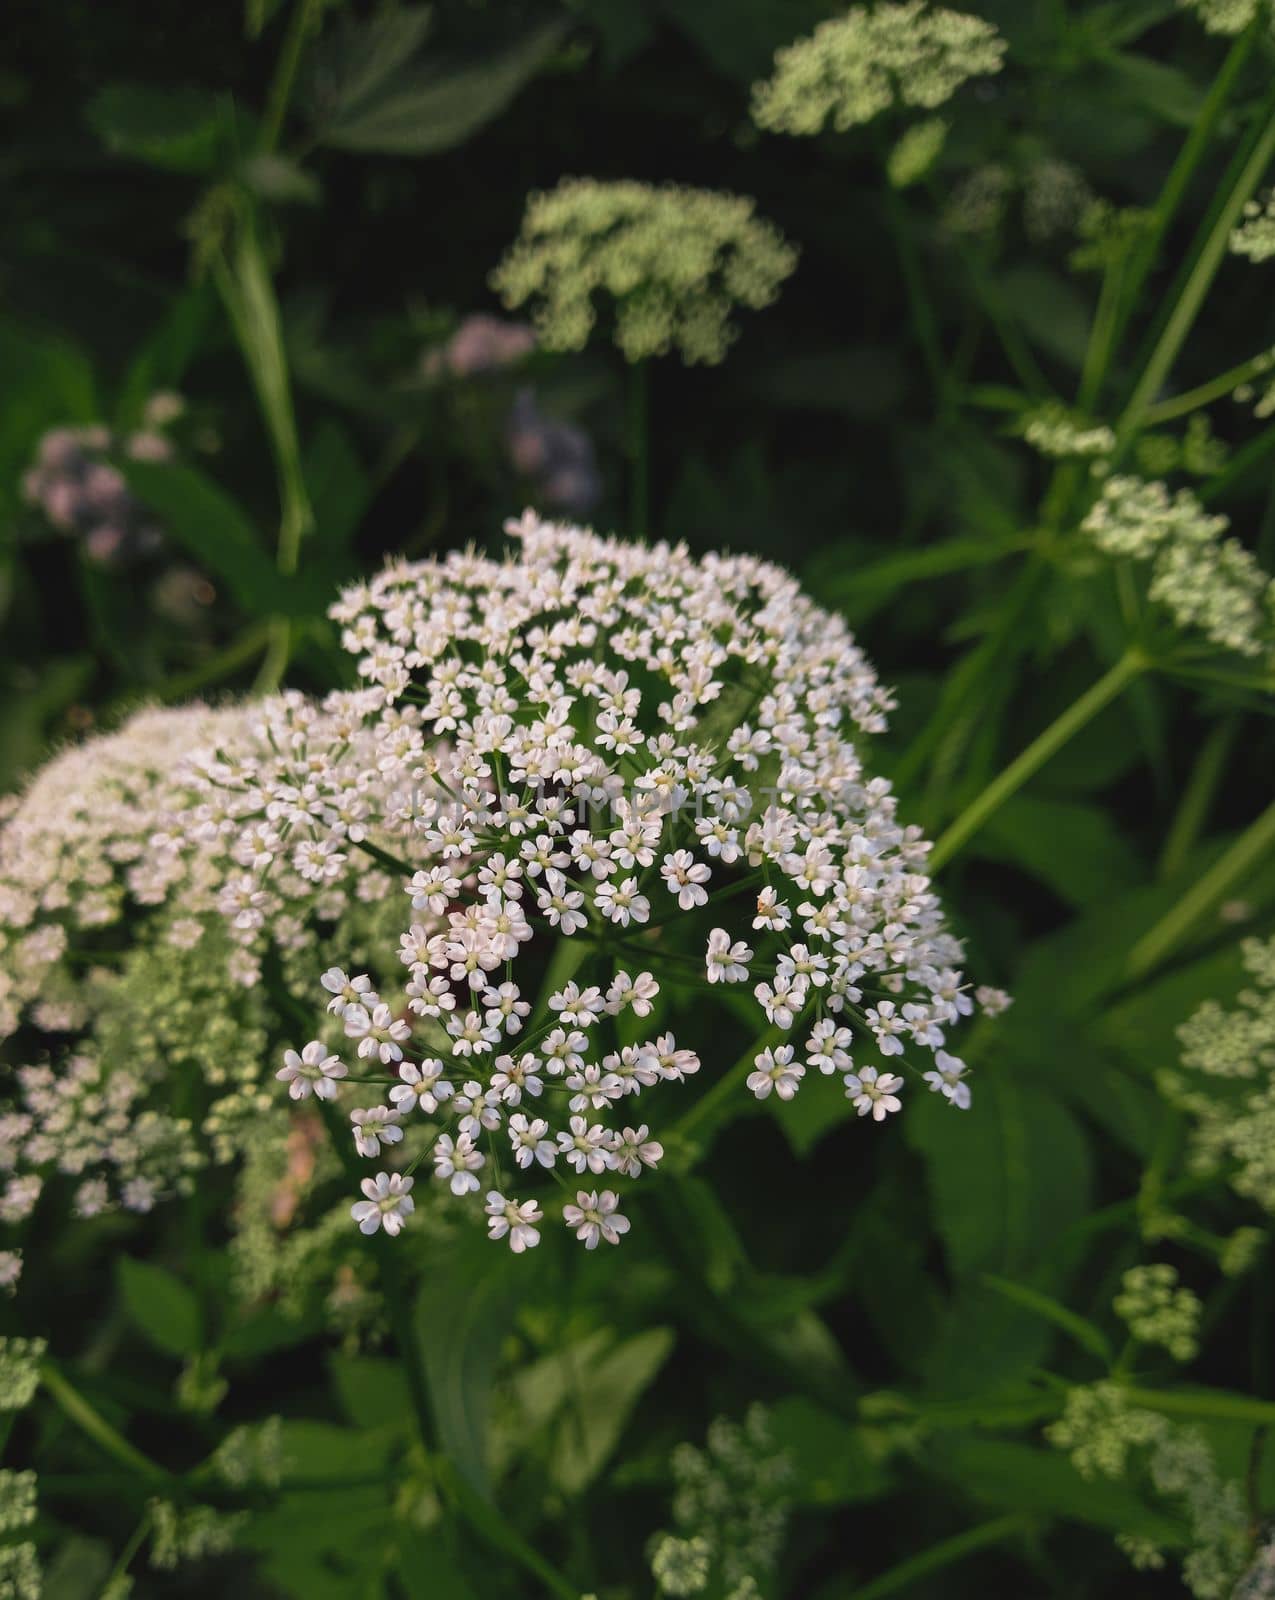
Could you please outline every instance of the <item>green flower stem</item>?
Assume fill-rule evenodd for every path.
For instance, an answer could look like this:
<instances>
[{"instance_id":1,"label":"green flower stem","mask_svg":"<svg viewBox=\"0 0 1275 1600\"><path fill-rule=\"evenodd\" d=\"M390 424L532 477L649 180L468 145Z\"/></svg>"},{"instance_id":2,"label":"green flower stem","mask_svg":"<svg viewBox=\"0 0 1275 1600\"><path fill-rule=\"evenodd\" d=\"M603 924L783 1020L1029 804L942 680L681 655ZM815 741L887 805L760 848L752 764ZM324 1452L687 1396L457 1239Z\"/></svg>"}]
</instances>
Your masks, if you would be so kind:
<instances>
[{"instance_id":1,"label":"green flower stem","mask_svg":"<svg viewBox=\"0 0 1275 1600\"><path fill-rule=\"evenodd\" d=\"M1237 78L1255 43L1261 23L1257 19L1233 43L1167 178L1153 210L1151 224L1146 236L1132 255L1122 298L1122 307L1112 334L1113 350L1138 302L1142 283L1154 265L1163 239L1176 214L1196 169L1215 133Z\"/></svg>"},{"instance_id":2,"label":"green flower stem","mask_svg":"<svg viewBox=\"0 0 1275 1600\"><path fill-rule=\"evenodd\" d=\"M1232 455L1226 467L1200 488L1199 497L1203 503L1210 504L1225 497L1235 485L1256 467L1262 464L1275 445L1275 425L1271 425Z\"/></svg>"},{"instance_id":3,"label":"green flower stem","mask_svg":"<svg viewBox=\"0 0 1275 1600\"><path fill-rule=\"evenodd\" d=\"M1124 412L1117 431L1122 440L1127 440L1142 426L1152 400L1167 377L1193 325L1227 248L1230 233L1244 205L1261 179L1275 152L1275 88L1265 102L1265 122L1216 214Z\"/></svg>"},{"instance_id":4,"label":"green flower stem","mask_svg":"<svg viewBox=\"0 0 1275 1600\"><path fill-rule=\"evenodd\" d=\"M54 1364L46 1360L41 1363L40 1376L43 1387L67 1417L125 1468L155 1484L171 1488L179 1481L175 1476L130 1444L71 1384Z\"/></svg>"},{"instance_id":5,"label":"green flower stem","mask_svg":"<svg viewBox=\"0 0 1275 1600\"><path fill-rule=\"evenodd\" d=\"M1129 956L1127 971L1131 978L1141 978L1158 966L1190 932L1195 925L1222 897L1230 888L1242 880L1275 846L1275 806L1273 802L1192 886L1166 915L1135 945Z\"/></svg>"},{"instance_id":6,"label":"green flower stem","mask_svg":"<svg viewBox=\"0 0 1275 1600\"><path fill-rule=\"evenodd\" d=\"M1198 839L1212 806L1217 789L1241 726L1241 717L1233 713L1216 724L1208 735L1193 767L1164 844L1158 867L1159 878L1170 879L1181 870Z\"/></svg>"},{"instance_id":7,"label":"green flower stem","mask_svg":"<svg viewBox=\"0 0 1275 1600\"><path fill-rule=\"evenodd\" d=\"M271 87L261 133L261 149L267 153L276 147L280 138L308 35L317 28L325 0L297 0L290 19Z\"/></svg>"},{"instance_id":8,"label":"green flower stem","mask_svg":"<svg viewBox=\"0 0 1275 1600\"><path fill-rule=\"evenodd\" d=\"M1026 1514L1015 1513L980 1524L903 1561L880 1577L850 1591L846 1600L878 1600L907 1588L922 1578L962 1560L982 1549L1029 1531L1035 1524Z\"/></svg>"},{"instance_id":9,"label":"green flower stem","mask_svg":"<svg viewBox=\"0 0 1275 1600\"><path fill-rule=\"evenodd\" d=\"M1149 427L1196 410L1227 394L1270 368L1273 360L1268 352L1262 352L1212 379L1180 395L1147 408L1143 419Z\"/></svg>"},{"instance_id":10,"label":"green flower stem","mask_svg":"<svg viewBox=\"0 0 1275 1600\"><path fill-rule=\"evenodd\" d=\"M649 364L645 359L627 363L626 428L626 446L629 470L629 534L636 539L645 538L649 531Z\"/></svg>"},{"instance_id":11,"label":"green flower stem","mask_svg":"<svg viewBox=\"0 0 1275 1600\"><path fill-rule=\"evenodd\" d=\"M748 1104L744 1089L744 1080L753 1069L756 1055L765 1049L774 1047L795 1036L803 1018L796 1017L791 1029L780 1028L777 1024L769 1026L695 1104L667 1129L670 1142L694 1141L697 1135L702 1139L709 1137L724 1119L725 1110L733 1096L741 1096L741 1103Z\"/></svg>"},{"instance_id":12,"label":"green flower stem","mask_svg":"<svg viewBox=\"0 0 1275 1600\"><path fill-rule=\"evenodd\" d=\"M911 313L911 319L933 387L937 412L942 416L951 409L952 388L944 359L938 322L928 295L907 209L895 186L887 179L885 189L887 217L897 253L905 290Z\"/></svg>"},{"instance_id":13,"label":"green flower stem","mask_svg":"<svg viewBox=\"0 0 1275 1600\"><path fill-rule=\"evenodd\" d=\"M579 1600L579 1592L512 1529L501 1514L474 1491L435 1446L436 1428L416 1322L408 1296L400 1243L379 1231L368 1242L374 1253L415 1413L419 1438L438 1480L459 1513L480 1537L506 1552L564 1600ZM334 1103L316 1102L345 1175L356 1185L367 1172L353 1150L349 1127Z\"/></svg>"},{"instance_id":14,"label":"green flower stem","mask_svg":"<svg viewBox=\"0 0 1275 1600\"><path fill-rule=\"evenodd\" d=\"M1129 649L1111 669L1067 709L1014 760L963 811L939 839L930 855L929 870L934 872L943 867L1007 800L1013 796L1048 760L1149 666L1148 659L1135 649Z\"/></svg>"}]
</instances>

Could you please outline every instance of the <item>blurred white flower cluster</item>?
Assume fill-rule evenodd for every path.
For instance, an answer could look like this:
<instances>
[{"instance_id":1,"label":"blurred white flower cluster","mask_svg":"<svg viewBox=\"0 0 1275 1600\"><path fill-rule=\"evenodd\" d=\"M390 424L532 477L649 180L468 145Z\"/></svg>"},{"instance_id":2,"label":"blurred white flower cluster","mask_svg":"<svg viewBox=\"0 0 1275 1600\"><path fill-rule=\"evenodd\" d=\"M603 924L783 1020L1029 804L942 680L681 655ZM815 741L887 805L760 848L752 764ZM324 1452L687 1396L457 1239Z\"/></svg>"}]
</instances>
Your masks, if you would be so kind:
<instances>
[{"instance_id":1,"label":"blurred white flower cluster","mask_svg":"<svg viewBox=\"0 0 1275 1600\"><path fill-rule=\"evenodd\" d=\"M810 35L778 51L771 77L753 87L753 119L763 129L798 136L816 135L830 124L838 132L866 123L896 106L931 110L948 101L969 78L999 72L1006 46L993 25L977 17L928 4L923 0L908 0L904 3L852 7L845 15L825 21Z\"/></svg>"},{"instance_id":2,"label":"blurred white flower cluster","mask_svg":"<svg viewBox=\"0 0 1275 1600\"><path fill-rule=\"evenodd\" d=\"M597 318L596 298L609 298L615 305L614 341L630 363L677 350L685 362L714 364L722 361L736 333L731 316L737 307L759 309L771 303L796 265L796 252L772 225L757 216L752 199L718 192L634 182L566 179L551 192L531 196L519 238L490 279L509 309L529 305L540 345L551 351L584 348Z\"/></svg>"}]
</instances>

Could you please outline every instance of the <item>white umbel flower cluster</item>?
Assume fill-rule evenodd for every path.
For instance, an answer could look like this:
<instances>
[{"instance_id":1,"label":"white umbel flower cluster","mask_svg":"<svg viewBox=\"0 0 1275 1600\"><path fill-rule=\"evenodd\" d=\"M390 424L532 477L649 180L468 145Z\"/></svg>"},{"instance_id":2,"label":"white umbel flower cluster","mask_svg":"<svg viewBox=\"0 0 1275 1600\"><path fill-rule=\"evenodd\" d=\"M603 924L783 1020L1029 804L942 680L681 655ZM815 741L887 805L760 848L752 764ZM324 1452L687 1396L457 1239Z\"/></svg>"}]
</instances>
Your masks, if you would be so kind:
<instances>
[{"instance_id":1,"label":"white umbel flower cluster","mask_svg":"<svg viewBox=\"0 0 1275 1600\"><path fill-rule=\"evenodd\" d=\"M855 1059L857 1050L919 1075L904 1051L935 1053L940 1086L955 1106L969 1103L962 1062L942 1052L948 1027L974 1008L956 968L961 955L924 868L929 844L901 821L888 783L866 773L855 740L882 729L892 702L841 619L818 609L783 570L747 556L693 558L684 546L642 547L526 516L506 526L520 548L504 561L464 552L417 564L399 563L346 593L333 612L364 681L365 787L411 798L413 859L400 864L405 904L401 990L374 992L366 974L315 973L315 992L326 992L329 1036L290 1053L279 1073L293 1095L335 1095L344 1076L359 1086L353 1133L358 1150L383 1161L408 1123L424 1118L436 1178L456 1195L485 1203L490 1233L519 1251L536 1245L543 1206L509 1188L551 1173L570 1189L563 1217L589 1249L628 1231L617 1187L659 1163L663 1150L634 1108L637 1097L692 1076L702 1064L661 1022L664 983L751 989L758 1040L748 1085L760 1097L792 1098L807 1074L840 1075L859 1115L879 1120L899 1108L903 1077ZM370 1178L353 1212L362 1230L397 1233L414 1208L412 1170ZM323 848L322 806L306 811L311 844ZM382 1107L369 1106L366 1085L387 1089Z\"/></svg>"},{"instance_id":2,"label":"white umbel flower cluster","mask_svg":"<svg viewBox=\"0 0 1275 1600\"><path fill-rule=\"evenodd\" d=\"M925 0L909 0L905 3L852 7L844 16L823 22L811 35L777 51L772 77L754 86L752 115L757 125L766 130L800 136L818 135L829 123L838 132L866 123L895 106L932 110L950 99L969 78L999 72L1006 47L993 25L977 17L927 4Z\"/></svg>"},{"instance_id":3,"label":"white umbel flower cluster","mask_svg":"<svg viewBox=\"0 0 1275 1600\"><path fill-rule=\"evenodd\" d=\"M1256 657L1269 648L1275 614L1275 586L1252 554L1234 538L1223 538L1228 525L1226 517L1208 514L1196 496L1184 488L1173 495L1163 483L1120 474L1105 481L1101 495L1082 523L1082 530L1105 555L1151 562L1150 600L1165 607L1180 628L1200 631L1220 649Z\"/></svg>"}]
</instances>

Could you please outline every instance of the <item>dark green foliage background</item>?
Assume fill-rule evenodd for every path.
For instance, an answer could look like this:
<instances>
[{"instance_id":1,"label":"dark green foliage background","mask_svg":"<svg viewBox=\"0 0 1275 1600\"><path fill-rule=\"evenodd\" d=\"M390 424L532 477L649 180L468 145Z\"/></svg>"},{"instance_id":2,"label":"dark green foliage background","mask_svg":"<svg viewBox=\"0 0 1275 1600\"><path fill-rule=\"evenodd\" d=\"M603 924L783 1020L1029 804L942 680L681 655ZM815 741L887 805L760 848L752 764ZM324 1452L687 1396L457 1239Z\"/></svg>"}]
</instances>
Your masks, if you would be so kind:
<instances>
[{"instance_id":1,"label":"dark green foliage background","mask_svg":"<svg viewBox=\"0 0 1275 1600\"><path fill-rule=\"evenodd\" d=\"M908 192L904 227L924 267L942 349L965 360L953 404L937 406L896 253L877 131L805 141L763 136L747 121L748 87L782 46L829 13L817 0L576 0L566 7L439 0L421 60L488 76L535 40L523 84L464 137L426 97L403 124L439 149L339 148L323 135L342 30L375 8L334 4L302 68L281 148L297 162L254 180L247 170L287 20L266 0L253 40L238 6L12 0L0 73L0 775L8 788L56 742L114 722L141 699L247 689L272 615L293 619L291 682L321 691L349 674L322 611L336 585L394 554L490 543L531 492L506 463L500 430L517 381L594 437L605 486L595 525L627 531L624 370L604 339L577 357L533 356L522 374L441 387L421 378L421 356L470 312L497 309L485 279L517 232L527 194L567 175L668 180L747 193L802 251L798 272L717 369L658 362L651 374L651 534L760 553L794 568L823 605L843 609L900 703L878 757L931 838L1120 653L1119 613L1106 579L1059 556L1022 584L1049 467L1010 435L999 399L1025 391L988 319L984 281L1025 353L1029 398L1075 397L1098 281L1068 268L1069 240L1033 246L1017 221L959 251L937 218L955 184L982 163L1066 159L1117 206L1151 206L1226 54L1191 18L1156 0L978 0L1010 43L1006 70L963 91L931 190ZM590 1445L543 1429L486 1511L417 1532L392 1519L383 1487L285 1497L255 1520L244 1557L168 1579L145 1573L136 1592L495 1600L543 1592L501 1541L525 1538L600 1600L650 1594L644 1541L667 1522L668 1450L760 1398L799 1461L797 1500L780 1593L804 1600L893 1592L916 1596L1177 1594L1174 1575L1133 1575L1109 1535L1132 1526L1183 1537L1141 1485L1088 1485L1040 1437L1065 1381L1093 1381L1104 1364L1011 1289L1055 1298L1120 1341L1109 1303L1124 1267L1169 1258L1207 1302L1205 1347L1190 1382L1275 1403L1269 1253L1240 1281L1222 1279L1207 1250L1139 1238L1139 1185L1181 1180L1184 1127L1155 1092L1155 1074L1176 1060L1175 1028L1205 997L1234 995L1237 933L1272 930L1275 864L1267 857L1232 892L1249 910L1239 929L1209 911L1147 976L1129 974L1128 952L1271 798L1271 699L1156 677L1100 715L986 826L942 877L973 974L1016 995L1006 1018L971 1030L976 1108L965 1118L916 1093L897 1123L865 1130L834 1092L733 1122L693 1177L670 1180L634 1208L649 1244L584 1262L551 1240L530 1269L477 1251L424 1265L441 1437L461 1474L537 1338L598 1337L583 1404L617 1425ZM314 1471L380 1471L405 1451L403 1378L391 1355L337 1356L319 1336L218 1330L231 1394L215 1420L178 1416L170 1394L177 1360L204 1342L195 1303L217 1303L221 1258L195 1262L164 1217L83 1243L50 1216L15 1331L52 1325L54 1353L73 1364L109 1334L117 1353L90 1382L101 1409L175 1471L195 1464L232 1422L282 1411ZM190 444L180 469L137 470L134 487L218 592L197 632L157 617L137 576L96 569L20 502L19 480L44 429L62 423L134 424L144 395L167 386L186 396ZM314 528L291 578L273 570L279 511L269 435L212 279L193 270L189 221L210 186L245 184L279 300ZM1259 43L1159 252L1096 412L1117 415L1232 154L1264 107L1275 54ZM22 1435L52 1480L41 1501L46 1549L77 1552L49 1596L93 1595L97 1540L118 1549L133 1522L117 1505L55 1486L102 1464L45 1419ZM1229 259L1168 385L1177 393L1243 360L1275 339L1269 270ZM1215 414L1237 461L1217 500L1243 541L1275 565L1275 507L1264 425L1239 406ZM1201 830L1166 876L1160 854L1203 740L1231 718L1230 756ZM862 1587L919 1552L976 1527L993 1531L966 1559L888 1589ZM1220 1236L1262 1217L1215 1182L1183 1200L1197 1226ZM1241 1477L1259 1410L1209 1427L1218 1451ZM723 1064L748 1042L731 1017L722 1026ZM1152 1358L1139 1381L1160 1389L1177 1380ZM1275 1454L1257 1504L1275 1510Z\"/></svg>"}]
</instances>

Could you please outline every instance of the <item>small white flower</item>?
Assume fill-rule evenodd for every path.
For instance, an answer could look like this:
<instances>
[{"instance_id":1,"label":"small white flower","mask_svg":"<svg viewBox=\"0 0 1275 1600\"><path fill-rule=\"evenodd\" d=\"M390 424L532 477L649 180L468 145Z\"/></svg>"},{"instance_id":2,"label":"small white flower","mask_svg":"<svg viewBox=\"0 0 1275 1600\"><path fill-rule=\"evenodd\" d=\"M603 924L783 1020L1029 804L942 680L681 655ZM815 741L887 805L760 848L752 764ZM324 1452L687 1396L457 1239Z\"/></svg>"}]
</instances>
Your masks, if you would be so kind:
<instances>
[{"instance_id":1,"label":"small white flower","mask_svg":"<svg viewBox=\"0 0 1275 1600\"><path fill-rule=\"evenodd\" d=\"M709 934L706 956L707 977L709 982L735 983L745 981L749 975L746 963L753 959L754 951L743 941L732 942L725 929L715 928Z\"/></svg>"},{"instance_id":2,"label":"small white flower","mask_svg":"<svg viewBox=\"0 0 1275 1600\"><path fill-rule=\"evenodd\" d=\"M376 998L372 990L371 979L366 975L359 975L351 978L338 967L332 966L320 978L321 985L333 996L326 1007L331 1015L342 1015L347 1007L354 1004L376 1004Z\"/></svg>"},{"instance_id":3,"label":"small white flower","mask_svg":"<svg viewBox=\"0 0 1275 1600\"><path fill-rule=\"evenodd\" d=\"M567 1226L575 1230L577 1238L584 1242L586 1249L594 1250L602 1239L613 1245L618 1244L620 1235L629 1232L630 1224L627 1218L618 1212L618 1196L612 1191L606 1190L601 1193L578 1191L575 1205L564 1205L563 1216Z\"/></svg>"},{"instance_id":4,"label":"small white flower","mask_svg":"<svg viewBox=\"0 0 1275 1600\"><path fill-rule=\"evenodd\" d=\"M352 1205L351 1214L363 1234L370 1235L382 1227L390 1237L400 1233L406 1219L415 1209L414 1201L411 1196L414 1180L410 1177L382 1172L374 1178L363 1179L360 1187L366 1199Z\"/></svg>"},{"instance_id":5,"label":"small white flower","mask_svg":"<svg viewBox=\"0 0 1275 1600\"><path fill-rule=\"evenodd\" d=\"M573 980L567 984L561 991L550 996L548 1003L550 1009L559 1013L561 1021L568 1026L586 1028L594 1024L605 1009L605 1002L599 988L592 986L582 991Z\"/></svg>"},{"instance_id":6,"label":"small white flower","mask_svg":"<svg viewBox=\"0 0 1275 1600\"><path fill-rule=\"evenodd\" d=\"M312 1092L318 1099L329 1100L336 1097L338 1080L345 1077L348 1070L336 1054L329 1054L320 1041L314 1040L307 1043L300 1054L290 1048L284 1052L284 1066L276 1072L276 1079L289 1085L289 1096L295 1100L306 1099Z\"/></svg>"},{"instance_id":7,"label":"small white flower","mask_svg":"<svg viewBox=\"0 0 1275 1600\"><path fill-rule=\"evenodd\" d=\"M804 1064L793 1061L794 1049L792 1045L782 1045L773 1050L765 1049L755 1057L755 1071L748 1076L746 1084L758 1099L765 1099L773 1091L780 1100L788 1101L795 1096L805 1072Z\"/></svg>"},{"instance_id":8,"label":"small white flower","mask_svg":"<svg viewBox=\"0 0 1275 1600\"><path fill-rule=\"evenodd\" d=\"M608 1132L601 1124L589 1125L582 1115L572 1115L569 1124L570 1131L560 1131L557 1136L560 1152L577 1173L582 1174L586 1169L595 1174L608 1169L611 1164Z\"/></svg>"},{"instance_id":9,"label":"small white flower","mask_svg":"<svg viewBox=\"0 0 1275 1600\"><path fill-rule=\"evenodd\" d=\"M932 1092L939 1092L956 1108L964 1110L970 1108L972 1096L969 1086L963 1079L967 1069L964 1062L939 1049L934 1055L935 1069L924 1074L924 1081L929 1084Z\"/></svg>"},{"instance_id":10,"label":"small white flower","mask_svg":"<svg viewBox=\"0 0 1275 1600\"><path fill-rule=\"evenodd\" d=\"M645 1167L655 1168L664 1155L663 1147L659 1142L649 1138L649 1129L645 1123L635 1129L626 1127L615 1144L612 1153L613 1170L631 1178L637 1178Z\"/></svg>"},{"instance_id":11,"label":"small white flower","mask_svg":"<svg viewBox=\"0 0 1275 1600\"><path fill-rule=\"evenodd\" d=\"M621 927L626 927L632 922L640 924L649 921L650 907L649 899L638 892L638 880L634 877L628 877L618 884L612 881L600 883L595 892L595 902L598 908L609 921Z\"/></svg>"},{"instance_id":12,"label":"small white flower","mask_svg":"<svg viewBox=\"0 0 1275 1600\"><path fill-rule=\"evenodd\" d=\"M547 1168L554 1166L557 1154L557 1146L549 1134L549 1124L543 1119L529 1120L525 1114L517 1113L509 1119L508 1130L516 1164L521 1168L527 1168L534 1161Z\"/></svg>"},{"instance_id":13,"label":"small white flower","mask_svg":"<svg viewBox=\"0 0 1275 1600\"><path fill-rule=\"evenodd\" d=\"M840 1026L830 1018L823 1018L814 1025L807 1043L807 1064L826 1075L849 1069L852 1065L848 1049L851 1039L851 1031L848 1027Z\"/></svg>"},{"instance_id":14,"label":"small white flower","mask_svg":"<svg viewBox=\"0 0 1275 1600\"><path fill-rule=\"evenodd\" d=\"M707 890L702 886L710 880L711 870L706 864L696 862L689 851L682 849L665 856L661 868L661 875L670 893L676 895L680 909L688 911L706 903L708 898Z\"/></svg>"},{"instance_id":15,"label":"small white flower","mask_svg":"<svg viewBox=\"0 0 1275 1600\"><path fill-rule=\"evenodd\" d=\"M344 1011L344 1025L346 1037L359 1040L357 1053L361 1059L379 1059L382 1064L398 1063L403 1057L402 1045L410 1038L410 1026L406 1021L394 1018L388 1005L382 1003L374 1006L371 1012L362 1004L351 1005Z\"/></svg>"},{"instance_id":16,"label":"small white flower","mask_svg":"<svg viewBox=\"0 0 1275 1600\"><path fill-rule=\"evenodd\" d=\"M896 1014L895 1002L884 1000L878 1006L868 1008L865 1014L867 1020L875 1035L878 1047L884 1056L903 1054L904 1045L897 1035L907 1030L907 1024L903 1018Z\"/></svg>"},{"instance_id":17,"label":"small white flower","mask_svg":"<svg viewBox=\"0 0 1275 1600\"><path fill-rule=\"evenodd\" d=\"M605 1009L608 1014L615 1016L628 1007L639 1017L645 1017L650 1014L653 1002L661 987L650 972L642 972L633 980L625 970L617 972L607 991Z\"/></svg>"},{"instance_id":18,"label":"small white flower","mask_svg":"<svg viewBox=\"0 0 1275 1600\"><path fill-rule=\"evenodd\" d=\"M418 1107L431 1116L438 1110L439 1104L453 1095L453 1085L442 1078L443 1062L435 1058L426 1058L418 1065L403 1061L397 1067L401 1081L389 1090L389 1099L403 1115Z\"/></svg>"},{"instance_id":19,"label":"small white flower","mask_svg":"<svg viewBox=\"0 0 1275 1600\"><path fill-rule=\"evenodd\" d=\"M401 1140L404 1134L399 1124L399 1113L384 1106L379 1106L367 1110L357 1109L350 1113L356 1147L360 1155L369 1158L379 1155L382 1145L391 1145Z\"/></svg>"},{"instance_id":20,"label":"small white flower","mask_svg":"<svg viewBox=\"0 0 1275 1600\"><path fill-rule=\"evenodd\" d=\"M903 1086L903 1080L899 1075L889 1073L879 1074L876 1068L870 1066L844 1076L846 1097L850 1099L860 1117L871 1114L875 1121L883 1121L888 1114L902 1109L897 1093Z\"/></svg>"},{"instance_id":21,"label":"small white flower","mask_svg":"<svg viewBox=\"0 0 1275 1600\"><path fill-rule=\"evenodd\" d=\"M484 1163L484 1156L474 1148L472 1139L467 1133L461 1133L454 1142L449 1135L443 1134L435 1144L433 1158L437 1176L449 1182L452 1193L458 1196L477 1191L480 1186L476 1173Z\"/></svg>"},{"instance_id":22,"label":"small white flower","mask_svg":"<svg viewBox=\"0 0 1275 1600\"><path fill-rule=\"evenodd\" d=\"M532 1200L524 1202L508 1201L496 1191L489 1191L486 1197L489 1237L495 1241L508 1236L511 1250L516 1254L537 1246L541 1237L535 1224L542 1220L542 1209Z\"/></svg>"}]
</instances>

